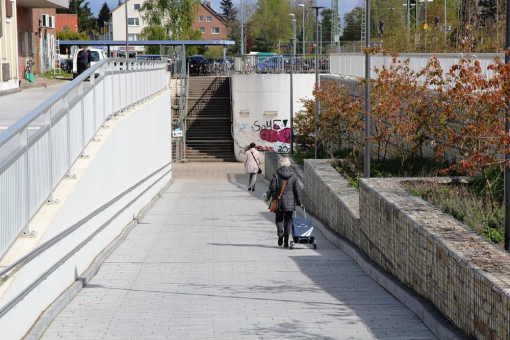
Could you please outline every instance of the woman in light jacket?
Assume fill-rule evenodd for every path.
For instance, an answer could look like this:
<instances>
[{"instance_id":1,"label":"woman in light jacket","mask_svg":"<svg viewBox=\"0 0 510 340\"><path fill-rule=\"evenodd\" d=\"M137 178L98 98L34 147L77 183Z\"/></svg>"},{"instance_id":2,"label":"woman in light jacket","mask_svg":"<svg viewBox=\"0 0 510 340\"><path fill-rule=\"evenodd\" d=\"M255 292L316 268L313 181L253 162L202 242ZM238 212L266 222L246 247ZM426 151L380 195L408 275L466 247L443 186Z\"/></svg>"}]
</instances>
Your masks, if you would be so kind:
<instances>
[{"instance_id":1,"label":"woman in light jacket","mask_svg":"<svg viewBox=\"0 0 510 340\"><path fill-rule=\"evenodd\" d=\"M255 191L255 185L257 177L258 172L261 164L260 153L255 149L256 143L251 143L249 149L245 153L244 165L245 167L245 172L250 175L249 180L248 191Z\"/></svg>"},{"instance_id":2,"label":"woman in light jacket","mask_svg":"<svg viewBox=\"0 0 510 340\"><path fill-rule=\"evenodd\" d=\"M292 232L293 213L296 205L302 207L302 203L298 183L297 177L291 167L290 159L286 157L282 157L279 161L279 168L273 175L270 185L270 189L273 195L272 197L279 197L286 180L287 182L283 191L278 211L276 211L276 221L278 240L278 245L280 246L289 247L288 239Z\"/></svg>"}]
</instances>

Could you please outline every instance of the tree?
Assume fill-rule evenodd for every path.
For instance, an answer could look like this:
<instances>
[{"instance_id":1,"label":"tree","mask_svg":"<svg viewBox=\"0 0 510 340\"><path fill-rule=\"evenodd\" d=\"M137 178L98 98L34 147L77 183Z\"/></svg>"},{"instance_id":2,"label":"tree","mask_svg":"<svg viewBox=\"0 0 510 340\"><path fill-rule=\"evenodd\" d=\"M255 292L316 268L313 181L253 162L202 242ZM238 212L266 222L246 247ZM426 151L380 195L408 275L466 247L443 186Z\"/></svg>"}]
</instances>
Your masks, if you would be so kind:
<instances>
[{"instance_id":1,"label":"tree","mask_svg":"<svg viewBox=\"0 0 510 340\"><path fill-rule=\"evenodd\" d=\"M250 20L250 33L254 38L256 49L260 51L267 51L267 52L275 50L279 41L287 42L292 35L292 20L289 14L291 11L289 0L257 0L256 9L254 14Z\"/></svg>"},{"instance_id":2,"label":"tree","mask_svg":"<svg viewBox=\"0 0 510 340\"><path fill-rule=\"evenodd\" d=\"M361 7L356 7L349 12L345 14L344 18L345 26L343 30L342 39L344 41L361 41L361 31L362 19L363 11Z\"/></svg>"},{"instance_id":3,"label":"tree","mask_svg":"<svg viewBox=\"0 0 510 340\"><path fill-rule=\"evenodd\" d=\"M105 1L99 12L98 17L98 27L105 27L105 22L109 22L110 14L110 9L107 3Z\"/></svg>"},{"instance_id":4,"label":"tree","mask_svg":"<svg viewBox=\"0 0 510 340\"><path fill-rule=\"evenodd\" d=\"M200 5L200 0L147 0L140 9L142 18L147 22L148 26L160 26L164 28L167 36L173 40L186 39L192 39L200 36L195 31L192 27L197 12Z\"/></svg>"},{"instance_id":5,"label":"tree","mask_svg":"<svg viewBox=\"0 0 510 340\"><path fill-rule=\"evenodd\" d=\"M220 4L220 8L221 8L226 19L228 23L229 22L236 20L238 11L234 6L232 0L221 0Z\"/></svg>"},{"instance_id":6,"label":"tree","mask_svg":"<svg viewBox=\"0 0 510 340\"><path fill-rule=\"evenodd\" d=\"M140 34L140 40L166 40L167 38L165 28L159 25L148 26L143 28ZM160 46L146 46L144 51L148 54L160 54Z\"/></svg>"},{"instance_id":7,"label":"tree","mask_svg":"<svg viewBox=\"0 0 510 340\"><path fill-rule=\"evenodd\" d=\"M70 0L69 4L69 8L65 9L57 9L57 13L77 14L78 18L78 26L80 30L85 32L90 31L97 31L97 20L94 16L89 6L89 2L84 0Z\"/></svg>"},{"instance_id":8,"label":"tree","mask_svg":"<svg viewBox=\"0 0 510 340\"><path fill-rule=\"evenodd\" d=\"M331 9L325 9L321 11L322 19L320 23L321 23L323 32L323 40L324 42L328 42L332 41L332 35L331 37L332 31L332 15L333 13Z\"/></svg>"}]
</instances>

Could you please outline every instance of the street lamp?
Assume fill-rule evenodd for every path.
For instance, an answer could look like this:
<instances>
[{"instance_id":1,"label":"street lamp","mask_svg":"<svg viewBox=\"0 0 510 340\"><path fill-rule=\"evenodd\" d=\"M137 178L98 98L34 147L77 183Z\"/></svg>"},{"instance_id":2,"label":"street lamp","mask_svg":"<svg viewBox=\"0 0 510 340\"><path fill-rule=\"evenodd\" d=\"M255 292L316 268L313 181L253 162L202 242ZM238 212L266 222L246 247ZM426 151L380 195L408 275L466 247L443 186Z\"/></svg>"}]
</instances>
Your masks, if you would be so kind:
<instances>
[{"instance_id":1,"label":"street lamp","mask_svg":"<svg viewBox=\"0 0 510 340\"><path fill-rule=\"evenodd\" d=\"M303 59L305 56L305 5L304 3L302 4L298 4L298 6L302 7L303 11L302 22L302 47Z\"/></svg>"},{"instance_id":2,"label":"street lamp","mask_svg":"<svg viewBox=\"0 0 510 340\"><path fill-rule=\"evenodd\" d=\"M316 11L316 30L315 61L315 74L317 89L320 85L319 74L319 68L318 70L319 64L318 53L319 31L318 25L319 15L319 10L325 7L321 6L312 6ZM318 159L318 140L319 124L318 126L319 118L319 111L320 109L319 105L319 101L316 97L315 106L315 159Z\"/></svg>"},{"instance_id":3,"label":"street lamp","mask_svg":"<svg viewBox=\"0 0 510 340\"><path fill-rule=\"evenodd\" d=\"M240 31L241 39L241 46L240 53L242 57L244 54L244 11L243 0L241 0L241 33Z\"/></svg>"},{"instance_id":4,"label":"street lamp","mask_svg":"<svg viewBox=\"0 0 510 340\"><path fill-rule=\"evenodd\" d=\"M290 16L292 17L293 27L293 45L292 45L294 56L296 53L296 24L297 20L295 18L295 14L291 13Z\"/></svg>"},{"instance_id":5,"label":"street lamp","mask_svg":"<svg viewBox=\"0 0 510 340\"><path fill-rule=\"evenodd\" d=\"M365 64L365 106L364 129L365 144L364 151L364 178L370 178L370 168L371 146L371 142L368 140L370 136L370 127L371 123L370 114L371 109L370 102L370 79L371 75L370 54L368 50L370 47L370 1L366 1L365 38L366 43Z\"/></svg>"},{"instance_id":6,"label":"street lamp","mask_svg":"<svg viewBox=\"0 0 510 340\"><path fill-rule=\"evenodd\" d=\"M323 32L322 28L323 28L322 24L319 24L320 30L320 54L323 54L322 49L322 39L323 41L322 37L323 38L322 32Z\"/></svg>"}]
</instances>

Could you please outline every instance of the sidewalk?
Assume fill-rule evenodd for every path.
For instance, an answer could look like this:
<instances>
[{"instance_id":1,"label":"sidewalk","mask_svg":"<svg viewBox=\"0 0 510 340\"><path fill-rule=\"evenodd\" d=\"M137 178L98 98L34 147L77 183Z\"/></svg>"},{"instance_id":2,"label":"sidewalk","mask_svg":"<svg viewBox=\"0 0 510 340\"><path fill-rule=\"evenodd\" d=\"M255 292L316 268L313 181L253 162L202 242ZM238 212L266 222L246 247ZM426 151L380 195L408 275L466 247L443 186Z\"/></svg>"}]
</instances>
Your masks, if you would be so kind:
<instances>
[{"instance_id":1,"label":"sidewalk","mask_svg":"<svg viewBox=\"0 0 510 340\"><path fill-rule=\"evenodd\" d=\"M190 163L174 165L174 182L130 234L126 240L105 262L97 274L54 320L41 339L294 339L435 339L433 335L415 315L376 283L349 257L333 245L318 231L318 249L299 244L292 250L278 247L273 217L260 197L267 186L259 180L254 193L246 190L248 179L241 163Z\"/></svg>"}]
</instances>

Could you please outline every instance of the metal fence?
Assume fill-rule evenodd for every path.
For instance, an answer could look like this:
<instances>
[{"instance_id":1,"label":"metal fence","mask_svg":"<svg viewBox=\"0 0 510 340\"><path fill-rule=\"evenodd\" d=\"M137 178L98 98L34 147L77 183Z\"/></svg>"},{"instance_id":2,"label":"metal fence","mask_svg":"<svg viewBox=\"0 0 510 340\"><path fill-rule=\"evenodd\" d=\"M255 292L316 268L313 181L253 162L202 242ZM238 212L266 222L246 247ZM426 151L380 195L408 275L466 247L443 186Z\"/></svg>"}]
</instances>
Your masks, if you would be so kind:
<instances>
[{"instance_id":1,"label":"metal fence","mask_svg":"<svg viewBox=\"0 0 510 340\"><path fill-rule=\"evenodd\" d=\"M444 53L435 54L417 53L410 53L408 54L400 54L399 57L401 60L410 59L410 69L416 72L421 71L428 63L433 56L437 58L443 70L448 71L452 65L456 64L463 58L474 58L480 61L481 66L486 76L491 77L493 72L488 71L487 67L493 63L495 57L505 58L503 54L485 54L467 55ZM331 74L345 75L359 77L364 77L365 63L365 55L358 53L342 53L340 54L333 54L330 56L331 62ZM378 54L371 56L372 77L377 77L373 69L390 66L392 61L392 56L386 55Z\"/></svg>"},{"instance_id":2,"label":"metal fence","mask_svg":"<svg viewBox=\"0 0 510 340\"><path fill-rule=\"evenodd\" d=\"M262 74L271 74L290 73L291 56L287 55L264 56L258 55L246 55L248 56L235 57L234 62L233 73L249 74L253 73ZM315 55L307 55L305 56L293 56L293 73L315 73ZM329 56L321 55L318 62L320 73L330 73L330 61Z\"/></svg>"},{"instance_id":3,"label":"metal fence","mask_svg":"<svg viewBox=\"0 0 510 340\"><path fill-rule=\"evenodd\" d=\"M10 127L0 135L0 148L8 145L17 144L0 163L0 257L2 257L21 233L29 233L29 222L43 204L53 200L53 191L62 179L74 176L70 172L70 168L77 158L86 156L84 152L85 147L94 137L105 121L146 100L167 87L168 83L166 62L131 60L127 62L122 59L103 59ZM29 134L29 127L32 122L43 119L43 124L36 132Z\"/></svg>"}]
</instances>

